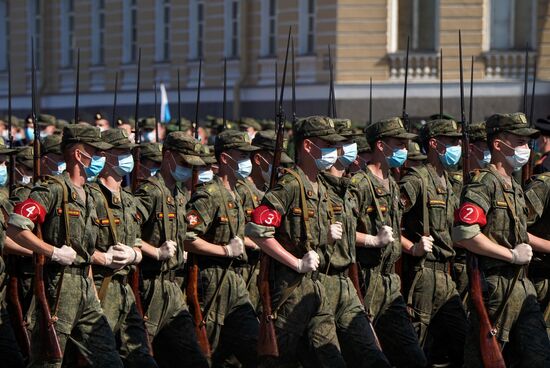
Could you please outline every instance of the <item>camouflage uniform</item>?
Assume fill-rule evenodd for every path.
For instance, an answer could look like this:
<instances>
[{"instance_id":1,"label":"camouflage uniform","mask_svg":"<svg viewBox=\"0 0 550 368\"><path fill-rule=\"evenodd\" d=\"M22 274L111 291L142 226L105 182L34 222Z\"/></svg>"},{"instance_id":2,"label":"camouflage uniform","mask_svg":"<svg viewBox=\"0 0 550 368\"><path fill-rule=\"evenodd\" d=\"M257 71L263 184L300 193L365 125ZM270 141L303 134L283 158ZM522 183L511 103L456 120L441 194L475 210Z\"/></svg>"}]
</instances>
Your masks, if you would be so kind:
<instances>
[{"instance_id":1,"label":"camouflage uniform","mask_svg":"<svg viewBox=\"0 0 550 368\"><path fill-rule=\"evenodd\" d=\"M462 363L464 342L467 328L466 315L454 282L449 274L450 264L455 254L451 233L455 210L458 205L458 198L453 191L448 172L444 172L442 183L433 165L428 163L424 166L412 168L400 181L401 203L404 209L403 226L405 237L414 242L418 240L423 228L423 211L427 210L429 221L429 234L434 238L433 251L422 257L414 257L404 254L404 290L414 326L418 334L421 346L425 347L428 331L433 338L434 344L433 351L438 351L436 345L445 342L449 360L459 367ZM449 120L434 120L427 123L422 129L422 139L427 142L431 137L459 137L456 122ZM427 203L422 203L425 192Z\"/></svg>"},{"instance_id":2,"label":"camouflage uniform","mask_svg":"<svg viewBox=\"0 0 550 368\"><path fill-rule=\"evenodd\" d=\"M58 317L55 326L61 347L64 351L68 341L77 342L88 350L87 358L97 367L110 367L123 366L116 349L115 339L96 296L93 280L89 276L89 267L97 236L97 230L92 225L97 216L93 199L88 186L83 186L86 196L85 201L80 197L68 174L56 177L48 177L38 186L34 187L27 200L17 205L10 219L10 226L25 230L33 230L40 218L30 218L35 211L29 211L37 208L46 215L42 225L42 235L45 242L54 246L68 245L76 251L77 257L71 266L62 266L53 262L47 263L44 270L44 282L52 313ZM65 145L80 142L102 150L112 147L101 141L99 129L87 126L77 125L64 128L63 141ZM61 366L61 363L46 362L41 354L40 312L35 310L31 321L32 341L31 366ZM69 224L65 224L65 212L63 201L64 196L69 197L67 202ZM58 309L54 309L57 299L59 294ZM72 357L65 355L66 361Z\"/></svg>"},{"instance_id":3,"label":"camouflage uniform","mask_svg":"<svg viewBox=\"0 0 550 368\"><path fill-rule=\"evenodd\" d=\"M234 258L194 255L200 271L198 288L201 308L204 312L207 305L210 309L202 315L206 322L207 332L212 351L212 366L219 366L232 353L243 365L248 367L257 365L257 355L256 350L259 326L254 309L250 301L245 281L242 275L247 263L246 251L241 257ZM244 240L245 213L241 204L242 200L237 192L228 191L220 178L215 176L213 180L197 185L191 199L187 205L188 237L190 241L201 238L210 243L223 246L229 243L231 239L237 236ZM247 133L228 130L218 134L216 141L216 150L221 152L232 149L249 152L259 149L251 145L251 141ZM216 288L220 288L216 296Z\"/></svg>"},{"instance_id":4,"label":"camouflage uniform","mask_svg":"<svg viewBox=\"0 0 550 368\"><path fill-rule=\"evenodd\" d=\"M529 232L544 239L550 239L550 175L546 174L540 174L532 178L525 190L525 198L528 210L528 228ZM546 323L547 329L550 335L550 313L548 307L550 304L550 255L536 252L529 266L528 274L534 285L537 292L538 300Z\"/></svg>"},{"instance_id":5,"label":"camouflage uniform","mask_svg":"<svg viewBox=\"0 0 550 368\"><path fill-rule=\"evenodd\" d=\"M272 306L277 317L274 321L279 351L279 358L266 358L262 363L266 366L283 366L295 364L298 357L304 366L343 367L345 363L341 354L335 326L334 316L324 286L318 279L317 272L302 274L272 259L270 269ZM297 166L294 174L286 173L278 180L277 184L266 193L260 205L275 210L281 217L281 225L277 227L261 222L251 222L247 224L247 235L256 238L276 238L286 251L301 259L307 251L306 243L314 250L327 244L329 223L328 214L328 194L326 186L320 180L317 194L302 170ZM298 139L306 139L316 137L334 143L345 139L336 134L332 120L321 117L311 117L298 121L295 133ZM305 232L305 219L302 209L307 207L310 234ZM305 192L307 203L301 204L301 190ZM284 300L280 300L286 292L291 294Z\"/></svg>"},{"instance_id":6,"label":"camouflage uniform","mask_svg":"<svg viewBox=\"0 0 550 368\"><path fill-rule=\"evenodd\" d=\"M367 168L353 176L351 181L354 186L358 204L353 214L357 217L357 231L368 234L376 235L381 227L385 225L392 227L395 240L383 248L375 248L357 247L357 259L361 269L361 277L365 285L364 302L371 317L385 354L393 365L399 367L425 367L426 359L419 345L418 338L408 316L405 302L401 292L401 284L399 276L395 271L395 264L401 256L401 244L400 240L402 209L398 201L399 187L391 175L388 175L388 188ZM370 144L391 137L402 139L409 139L415 136L406 132L402 122L398 117L371 124L367 129L367 135ZM378 215L377 204L384 218L380 219Z\"/></svg>"},{"instance_id":7,"label":"camouflage uniform","mask_svg":"<svg viewBox=\"0 0 550 368\"><path fill-rule=\"evenodd\" d=\"M10 323L10 319L7 310L7 295L6 295L8 279L8 275L6 272L4 261L1 255L3 250L6 236L7 223L9 214L14 210L7 197L2 193L0 193L0 283L0 355L5 366L14 367L23 367L24 363L23 358L18 348L13 329ZM4 140L0 138L0 154L5 155L11 154L15 151L5 147Z\"/></svg>"},{"instance_id":8,"label":"camouflage uniform","mask_svg":"<svg viewBox=\"0 0 550 368\"><path fill-rule=\"evenodd\" d=\"M490 320L497 328L497 339L505 345L504 355L507 366L538 367L550 367L550 343L537 299L537 293L531 281L525 276L524 267L486 256L478 256L480 270L485 279L484 300ZM523 191L520 185L512 178L510 183L506 182L493 165L481 170L463 190L457 224L453 230L453 240L458 241L470 239L481 233L500 246L510 249L521 243L528 243L527 222L527 209ZM524 114L495 114L487 120L487 135L504 132L522 136L533 136L537 130L529 129ZM475 308L470 307L472 321L465 351L465 358L467 367L476 367L482 365L479 347L479 318ZM519 275L517 282L513 282L515 275ZM502 314L498 311L504 306Z\"/></svg>"},{"instance_id":9,"label":"camouflage uniform","mask_svg":"<svg viewBox=\"0 0 550 368\"><path fill-rule=\"evenodd\" d=\"M116 271L108 267L93 264L92 268L94 280L102 308L106 315L110 326L118 340L119 351L127 367L157 367L147 347L147 337L143 320L138 312L134 295L128 281L129 265ZM97 227L98 237L96 249L101 252L107 252L109 248L119 242L130 247L140 246L140 235L141 215L138 211L137 202L131 193L125 190L115 193L99 181L91 186L91 192L96 204L97 218L94 222ZM110 129L102 133L103 140L112 145L114 149L126 149L130 150L133 146L128 139L128 133L121 129ZM110 224L113 219L115 224Z\"/></svg>"},{"instance_id":10,"label":"camouflage uniform","mask_svg":"<svg viewBox=\"0 0 550 368\"><path fill-rule=\"evenodd\" d=\"M198 345L191 316L188 310L181 287L184 274L184 244L186 233L185 207L188 200L186 194L177 185L173 192L167 187L160 173L145 180L135 192L135 196L139 201L143 219L141 233L142 240L158 248L167 240L177 241L177 251L173 257L164 261L158 261L145 256L140 264L143 280L142 299L147 330L153 343L155 358L160 366L174 366L180 364L192 366L206 366L207 362ZM198 155L200 143L180 132L175 132L168 135L163 148L181 156L191 165L205 165Z\"/></svg>"}]
</instances>

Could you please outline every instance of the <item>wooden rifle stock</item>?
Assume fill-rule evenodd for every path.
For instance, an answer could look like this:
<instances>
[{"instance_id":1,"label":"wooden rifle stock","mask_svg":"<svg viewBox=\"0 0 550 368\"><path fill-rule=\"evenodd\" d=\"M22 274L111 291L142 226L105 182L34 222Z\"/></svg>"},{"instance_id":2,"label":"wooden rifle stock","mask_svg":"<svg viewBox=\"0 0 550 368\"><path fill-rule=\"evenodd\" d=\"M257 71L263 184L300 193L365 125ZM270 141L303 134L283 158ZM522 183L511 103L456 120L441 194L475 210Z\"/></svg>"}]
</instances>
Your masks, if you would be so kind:
<instances>
[{"instance_id":1,"label":"wooden rifle stock","mask_svg":"<svg viewBox=\"0 0 550 368\"><path fill-rule=\"evenodd\" d=\"M13 266L11 267L13 271L9 278L8 289L8 297L10 304L10 317L13 321L12 325L18 345L24 357L30 357L30 347L31 343L28 329L27 328L27 324L24 317L19 294L19 280L17 276L17 269L15 263L15 256L10 256L9 259Z\"/></svg>"},{"instance_id":2,"label":"wooden rifle stock","mask_svg":"<svg viewBox=\"0 0 550 368\"><path fill-rule=\"evenodd\" d=\"M349 276L354 286L361 301L365 300L364 299L363 294L361 290L359 278L359 272L358 268L357 263L351 263L348 269Z\"/></svg>"},{"instance_id":3,"label":"wooden rifle stock","mask_svg":"<svg viewBox=\"0 0 550 368\"><path fill-rule=\"evenodd\" d=\"M192 261L189 265L188 273L188 277L186 289L187 298L191 308L192 312L196 336L197 334L197 340L203 354L207 357L211 357L211 350L207 334L205 322L200 305L198 294L198 283L199 269L195 257L191 257Z\"/></svg>"},{"instance_id":4,"label":"wooden rifle stock","mask_svg":"<svg viewBox=\"0 0 550 368\"><path fill-rule=\"evenodd\" d=\"M272 306L269 281L270 257L264 253L262 253L260 261L260 267L258 287L262 304L262 311L260 323L258 342L258 355L262 357L278 357L279 353L278 348L272 313Z\"/></svg>"}]
</instances>

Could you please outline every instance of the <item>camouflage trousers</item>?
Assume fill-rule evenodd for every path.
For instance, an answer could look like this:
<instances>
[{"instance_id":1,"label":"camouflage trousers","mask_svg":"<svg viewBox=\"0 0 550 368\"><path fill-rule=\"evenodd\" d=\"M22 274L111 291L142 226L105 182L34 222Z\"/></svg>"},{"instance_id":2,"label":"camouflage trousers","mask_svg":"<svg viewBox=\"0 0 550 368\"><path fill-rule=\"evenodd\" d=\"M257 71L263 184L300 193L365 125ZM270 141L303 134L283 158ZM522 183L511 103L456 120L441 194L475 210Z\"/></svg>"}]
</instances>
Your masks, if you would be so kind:
<instances>
[{"instance_id":1,"label":"camouflage trousers","mask_svg":"<svg viewBox=\"0 0 550 368\"><path fill-rule=\"evenodd\" d=\"M244 367L257 367L257 345L259 330L259 323L249 298L248 292L243 277L232 268L227 269L220 266L210 266L200 270L198 285L199 297L201 308L205 312L205 306L210 305L209 311L203 315L206 321L206 328L212 352L212 367L223 366L223 362L233 354ZM217 295L215 295L218 286L220 287ZM226 272L225 278L222 276Z\"/></svg>"},{"instance_id":2,"label":"camouflage trousers","mask_svg":"<svg viewBox=\"0 0 550 368\"><path fill-rule=\"evenodd\" d=\"M466 301L469 290L469 282L466 263L458 262L453 262L451 272L454 283L455 281L456 287L465 308L468 306L463 303Z\"/></svg>"},{"instance_id":3,"label":"camouflage trousers","mask_svg":"<svg viewBox=\"0 0 550 368\"><path fill-rule=\"evenodd\" d=\"M549 337L550 337L550 273L549 276L545 278L541 277L532 277L531 279L534 285L537 295L537 299L544 317Z\"/></svg>"},{"instance_id":4,"label":"camouflage trousers","mask_svg":"<svg viewBox=\"0 0 550 368\"><path fill-rule=\"evenodd\" d=\"M419 344L418 337L408 315L406 305L400 291L401 285L399 277L396 273L381 274L377 268L362 268L361 273L366 289L364 302L370 316L372 316L374 327L386 356L394 367L425 367L427 363L424 353Z\"/></svg>"},{"instance_id":5,"label":"camouflage trousers","mask_svg":"<svg viewBox=\"0 0 550 368\"><path fill-rule=\"evenodd\" d=\"M247 267L243 268L243 278L246 284L249 296L250 301L253 307L258 315L261 308L261 303L258 286L259 266L259 259L258 262L254 264L248 264Z\"/></svg>"},{"instance_id":6,"label":"camouflage trousers","mask_svg":"<svg viewBox=\"0 0 550 368\"><path fill-rule=\"evenodd\" d=\"M45 272L45 286L51 312L58 317L55 327L61 348L64 353L64 366L71 366L73 360L77 351L95 367L122 367L123 364L117 351L114 335L102 310L95 291L93 280L85 275L87 272L81 268L72 268L66 267L64 273ZM55 363L46 361L42 354L43 349L47 349L41 338L40 325L41 316L39 306L33 310L31 321L32 336L31 341L32 346L30 367L61 367L62 363ZM54 307L57 289L62 276L62 281L59 293L59 300L57 313Z\"/></svg>"},{"instance_id":7,"label":"camouflage trousers","mask_svg":"<svg viewBox=\"0 0 550 368\"><path fill-rule=\"evenodd\" d=\"M0 355L2 363L2 366L11 367L24 367L24 361L17 344L13 329L10 323L10 319L6 307L7 273L1 273L0 276Z\"/></svg>"},{"instance_id":8,"label":"camouflage trousers","mask_svg":"<svg viewBox=\"0 0 550 368\"><path fill-rule=\"evenodd\" d=\"M468 326L467 317L455 285L448 271L447 265L443 263L437 263L432 266L415 266L413 277L407 291L407 304L413 325L418 336L420 344L424 349L429 363L438 362L442 359L451 363L451 367L462 367L463 362L465 338ZM428 344L428 335L430 338Z\"/></svg>"},{"instance_id":9,"label":"camouflage trousers","mask_svg":"<svg viewBox=\"0 0 550 368\"><path fill-rule=\"evenodd\" d=\"M330 305L325 288L320 281L312 279L310 275L301 275L280 264L276 264L272 267L274 279L271 283L271 291L273 312L276 313L275 328L279 352L279 358L266 358L261 361L260 366L265 367L296 367L298 360L305 368L314 364L318 367L345 367L346 364L342 356L336 330L334 314ZM291 293L287 297L283 294Z\"/></svg>"},{"instance_id":10,"label":"camouflage trousers","mask_svg":"<svg viewBox=\"0 0 550 368\"><path fill-rule=\"evenodd\" d=\"M101 306L107 318L109 325L114 332L118 347L119 352L123 360L125 367L158 367L150 353L147 347L147 337L143 320L139 314L136 307L134 295L131 288L125 281L121 283L120 276L115 275L105 287L107 287L105 297L101 302ZM105 278L101 275L94 275L95 284L99 294Z\"/></svg>"},{"instance_id":11,"label":"camouflage trousers","mask_svg":"<svg viewBox=\"0 0 550 368\"><path fill-rule=\"evenodd\" d=\"M153 345L154 357L160 367L175 367L179 366L198 367L208 367L208 363L201 351L197 341L192 318L185 303L179 280L166 277L161 275L154 278L147 278L143 280L142 300L145 314L144 318L146 327Z\"/></svg>"},{"instance_id":12,"label":"camouflage trousers","mask_svg":"<svg viewBox=\"0 0 550 368\"><path fill-rule=\"evenodd\" d=\"M376 345L376 340L366 313L362 303L350 278L343 274L329 275L320 274L319 278L325 289L334 317L338 339L342 350L342 354L348 367L391 367L384 354Z\"/></svg>"},{"instance_id":13,"label":"camouflage trousers","mask_svg":"<svg viewBox=\"0 0 550 368\"><path fill-rule=\"evenodd\" d=\"M485 281L484 300L490 320L498 330L497 337L504 347L503 353L507 367L524 367L535 368L550 367L550 342L537 298L535 288L529 279L520 277L509 294L509 298L498 321L494 321L498 310L502 309L504 299L511 288L517 265L504 268L500 268L485 272ZM476 310L471 306L471 323L465 350L465 367L482 367L481 355L479 347L479 317Z\"/></svg>"}]
</instances>

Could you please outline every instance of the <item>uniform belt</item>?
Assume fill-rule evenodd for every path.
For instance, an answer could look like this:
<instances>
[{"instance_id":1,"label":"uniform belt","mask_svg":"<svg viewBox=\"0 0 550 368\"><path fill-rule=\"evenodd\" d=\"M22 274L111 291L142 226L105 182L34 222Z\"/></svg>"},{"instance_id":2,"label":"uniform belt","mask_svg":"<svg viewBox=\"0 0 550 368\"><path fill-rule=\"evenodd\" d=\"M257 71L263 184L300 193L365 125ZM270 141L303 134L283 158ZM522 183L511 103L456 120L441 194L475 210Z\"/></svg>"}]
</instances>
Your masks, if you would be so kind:
<instances>
[{"instance_id":1,"label":"uniform belt","mask_svg":"<svg viewBox=\"0 0 550 368\"><path fill-rule=\"evenodd\" d=\"M143 279L154 279L158 277L161 277L166 280L173 281L178 277L183 277L184 275L184 271L179 269L177 270L171 270L160 272L162 271L156 270L150 271L144 270L141 271Z\"/></svg>"},{"instance_id":2,"label":"uniform belt","mask_svg":"<svg viewBox=\"0 0 550 368\"><path fill-rule=\"evenodd\" d=\"M424 268L429 268L437 271L448 272L450 263L448 262L444 262L428 260L425 260L423 264ZM418 266L414 268L416 269L420 269L422 267Z\"/></svg>"},{"instance_id":3,"label":"uniform belt","mask_svg":"<svg viewBox=\"0 0 550 368\"><path fill-rule=\"evenodd\" d=\"M492 267L488 269L483 269L483 272L486 277L495 275L507 278L513 279L517 273L520 266L516 265L510 265L508 266L500 266ZM519 275L518 280L522 280L526 277L525 267L521 267Z\"/></svg>"},{"instance_id":4,"label":"uniform belt","mask_svg":"<svg viewBox=\"0 0 550 368\"><path fill-rule=\"evenodd\" d=\"M349 273L349 268L347 267L343 269L339 269L331 267L330 266L326 272L319 272L322 274L329 276L341 276L348 277Z\"/></svg>"},{"instance_id":5,"label":"uniform belt","mask_svg":"<svg viewBox=\"0 0 550 368\"><path fill-rule=\"evenodd\" d=\"M88 277L90 269L90 265L66 266L57 265L51 264L46 265L46 271L51 274L58 274L62 272L68 274L77 276Z\"/></svg>"},{"instance_id":6,"label":"uniform belt","mask_svg":"<svg viewBox=\"0 0 550 368\"><path fill-rule=\"evenodd\" d=\"M394 273L395 273L395 263L391 262L385 262L384 264L380 265L381 264L374 266L367 267L363 265L361 265L363 269L365 269L374 272L378 272L382 275L388 275Z\"/></svg>"}]
</instances>

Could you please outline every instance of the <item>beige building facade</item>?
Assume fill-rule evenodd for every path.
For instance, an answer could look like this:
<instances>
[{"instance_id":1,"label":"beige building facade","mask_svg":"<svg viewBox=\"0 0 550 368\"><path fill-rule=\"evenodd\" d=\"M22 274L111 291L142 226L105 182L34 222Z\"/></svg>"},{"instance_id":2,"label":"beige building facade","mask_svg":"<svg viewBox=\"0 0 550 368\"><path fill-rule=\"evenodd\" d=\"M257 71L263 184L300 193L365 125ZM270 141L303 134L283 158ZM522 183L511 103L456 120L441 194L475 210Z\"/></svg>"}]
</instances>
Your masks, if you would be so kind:
<instances>
[{"instance_id":1,"label":"beige building facade","mask_svg":"<svg viewBox=\"0 0 550 368\"><path fill-rule=\"evenodd\" d=\"M154 85L165 84L173 117L177 110L177 75L180 71L183 116L194 116L199 60L203 59L200 116L222 114L223 59L227 58L228 104L232 116L274 117L274 79L276 62L281 79L288 30L291 26L295 45L298 115L325 114L327 110L329 70L328 50L330 45L333 62L338 115L363 122L368 118L369 79L373 80L373 119L401 115L407 38L410 42L408 112L411 117L425 117L439 111L439 51L443 51L444 105L447 112L459 117L459 91L458 30L462 31L465 79L470 80L470 58L474 56L474 119L478 120L498 111L522 110L525 48L529 49L530 92L535 60L538 66L535 102L535 117L550 115L550 12L548 0L0 0L0 111L7 106L7 64L11 62L13 106L21 116L30 110L31 43L35 43L40 110L71 117L74 102L76 50L80 49L80 105L83 112L112 111L115 79L118 79L118 110L121 115L130 115L134 108L138 53L142 54L140 115L153 114Z\"/></svg>"}]
</instances>

